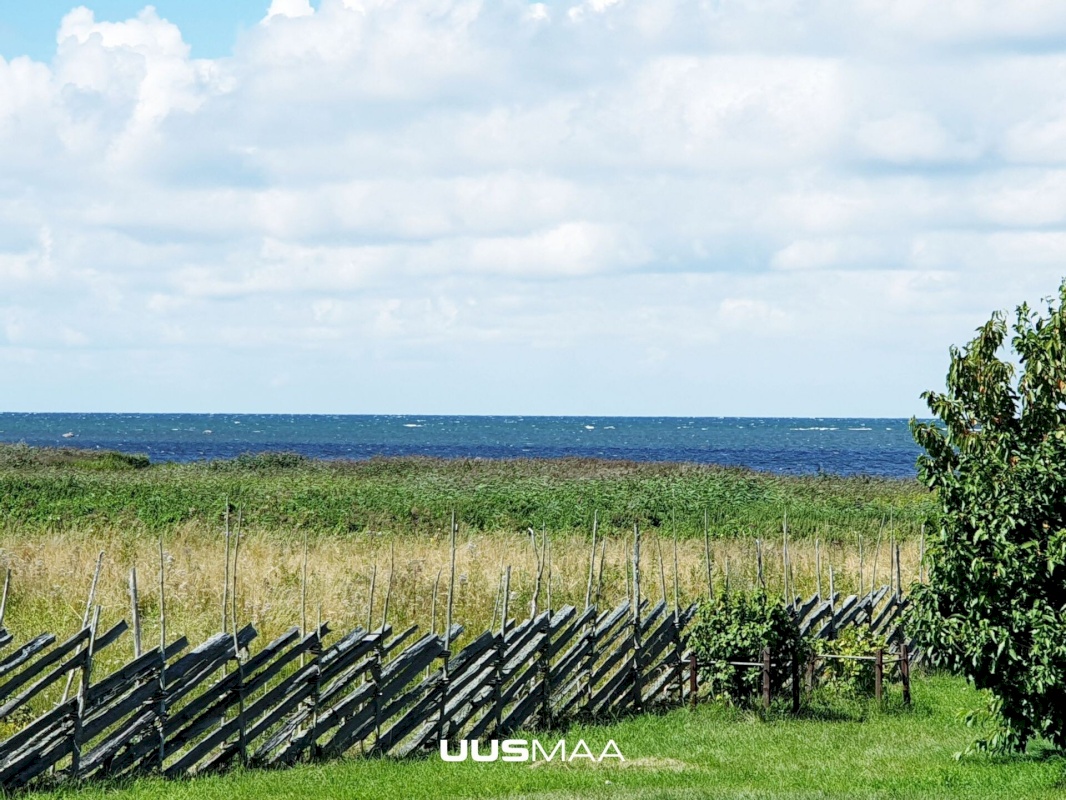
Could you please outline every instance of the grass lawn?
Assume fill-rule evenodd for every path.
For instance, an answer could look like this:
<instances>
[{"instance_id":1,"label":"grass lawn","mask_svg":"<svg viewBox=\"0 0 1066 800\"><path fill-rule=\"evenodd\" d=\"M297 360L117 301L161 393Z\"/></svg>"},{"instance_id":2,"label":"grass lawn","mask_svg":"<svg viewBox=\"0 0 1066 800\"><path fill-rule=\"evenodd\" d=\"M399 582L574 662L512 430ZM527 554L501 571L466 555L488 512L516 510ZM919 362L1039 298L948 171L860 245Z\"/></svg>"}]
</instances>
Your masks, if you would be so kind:
<instances>
[{"instance_id":1,"label":"grass lawn","mask_svg":"<svg viewBox=\"0 0 1066 800\"><path fill-rule=\"evenodd\" d=\"M979 706L982 698L961 679L935 676L915 680L915 707L905 711L891 695L883 712L867 704L855 704L834 715L813 713L805 718L776 717L766 722L752 715L713 706L629 719L610 726L574 727L564 734L569 744L583 738L597 754L610 738L628 759L623 765L609 759L600 765L545 763L443 763L436 755L419 761L359 760L301 767L285 771L247 771L180 782L146 779L127 784L61 790L55 795L86 800L93 798L342 798L598 798L1013 798L1066 798L1066 759L1034 747L1028 755L1009 758L969 757L956 761L952 756L974 738L958 712ZM549 748L562 733L540 737Z\"/></svg>"}]
</instances>

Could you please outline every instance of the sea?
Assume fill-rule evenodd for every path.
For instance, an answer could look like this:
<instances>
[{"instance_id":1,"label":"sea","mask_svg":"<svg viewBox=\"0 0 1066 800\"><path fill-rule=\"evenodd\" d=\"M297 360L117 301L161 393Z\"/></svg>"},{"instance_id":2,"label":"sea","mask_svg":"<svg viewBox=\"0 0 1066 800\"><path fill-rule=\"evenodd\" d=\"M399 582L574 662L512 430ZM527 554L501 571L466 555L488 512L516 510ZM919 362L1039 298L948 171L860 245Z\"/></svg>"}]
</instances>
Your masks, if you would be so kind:
<instances>
[{"instance_id":1,"label":"sea","mask_svg":"<svg viewBox=\"0 0 1066 800\"><path fill-rule=\"evenodd\" d=\"M914 477L919 449L911 437L907 418L848 418L630 417L212 414L0 413L0 442L41 446L112 450L146 455L154 462L183 462L233 458L245 453L290 452L313 458L360 460L383 456L425 456L443 458L593 458L656 462L687 462L742 467L783 474L867 475L877 477Z\"/></svg>"}]
</instances>

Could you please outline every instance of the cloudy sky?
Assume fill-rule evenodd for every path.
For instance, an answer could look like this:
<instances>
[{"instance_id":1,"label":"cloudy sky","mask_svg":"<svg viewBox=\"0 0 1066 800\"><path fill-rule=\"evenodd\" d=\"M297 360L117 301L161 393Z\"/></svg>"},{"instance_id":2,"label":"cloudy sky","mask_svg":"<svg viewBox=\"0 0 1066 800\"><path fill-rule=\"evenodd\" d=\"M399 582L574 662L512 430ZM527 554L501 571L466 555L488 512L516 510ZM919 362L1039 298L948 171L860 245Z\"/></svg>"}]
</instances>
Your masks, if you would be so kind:
<instances>
[{"instance_id":1,"label":"cloudy sky","mask_svg":"<svg viewBox=\"0 0 1066 800\"><path fill-rule=\"evenodd\" d=\"M942 386L949 344L964 342L991 311L1055 293L1066 267L1066 4L1052 0L590 0L543 4L512 0L253 0L66 3L42 0L0 7L0 410L904 416L922 412L921 390Z\"/></svg>"}]
</instances>

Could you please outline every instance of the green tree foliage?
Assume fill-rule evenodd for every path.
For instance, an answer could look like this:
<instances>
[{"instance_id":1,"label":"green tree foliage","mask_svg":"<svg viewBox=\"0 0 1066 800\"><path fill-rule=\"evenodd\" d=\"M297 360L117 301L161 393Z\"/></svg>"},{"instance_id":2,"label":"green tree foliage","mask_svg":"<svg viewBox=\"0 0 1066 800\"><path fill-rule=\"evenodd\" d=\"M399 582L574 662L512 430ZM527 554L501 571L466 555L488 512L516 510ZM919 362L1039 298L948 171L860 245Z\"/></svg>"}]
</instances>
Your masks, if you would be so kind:
<instances>
[{"instance_id":1,"label":"green tree foliage","mask_svg":"<svg viewBox=\"0 0 1066 800\"><path fill-rule=\"evenodd\" d=\"M939 532L930 550L929 585L914 588L912 614L916 634L935 662L961 670L980 688L991 690L997 726L993 735L979 745L995 749L1021 749L1033 735L1043 736L1059 747L1066 746L1066 281L1057 299L1048 299L1045 315L1019 306L1008 346L1008 325L1004 315L997 312L962 350L951 348L946 392L926 392L923 397L938 421L911 424L914 437L926 452L918 461L920 479L937 492L942 514Z\"/></svg>"},{"instance_id":2,"label":"green tree foliage","mask_svg":"<svg viewBox=\"0 0 1066 800\"><path fill-rule=\"evenodd\" d=\"M690 644L700 661L710 662L704 670L705 679L710 680L713 694L726 697L736 704L745 704L760 696L762 681L761 669L729 665L729 661L761 663L764 648L769 647L773 665L771 669L771 686L774 693L779 694L792 673L786 660L790 654L797 653L802 662L807 656L806 644L802 641L797 621L781 599L758 592L731 592L702 603L690 631Z\"/></svg>"}]
</instances>

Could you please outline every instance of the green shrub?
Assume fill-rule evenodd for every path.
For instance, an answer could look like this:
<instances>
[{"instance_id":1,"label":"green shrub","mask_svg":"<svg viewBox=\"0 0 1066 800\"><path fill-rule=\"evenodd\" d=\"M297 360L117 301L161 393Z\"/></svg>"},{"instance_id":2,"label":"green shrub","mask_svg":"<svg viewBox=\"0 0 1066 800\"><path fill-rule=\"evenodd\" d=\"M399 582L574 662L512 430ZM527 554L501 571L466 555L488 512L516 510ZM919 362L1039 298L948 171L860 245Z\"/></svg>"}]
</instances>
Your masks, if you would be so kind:
<instances>
[{"instance_id":1,"label":"green shrub","mask_svg":"<svg viewBox=\"0 0 1066 800\"><path fill-rule=\"evenodd\" d=\"M822 685L837 693L850 697L867 697L873 693L875 680L874 661L851 658L827 658L820 676ZM840 631L835 639L820 639L815 642L814 649L818 656L874 657L878 648L888 651L888 642L884 636L876 634L867 625L851 625Z\"/></svg>"},{"instance_id":2,"label":"green shrub","mask_svg":"<svg viewBox=\"0 0 1066 800\"><path fill-rule=\"evenodd\" d=\"M112 451L107 451L97 454L92 454L84 458L77 458L72 464L81 469L104 471L119 471L145 469L151 465L148 456L140 454L129 454Z\"/></svg>"},{"instance_id":3,"label":"green shrub","mask_svg":"<svg viewBox=\"0 0 1066 800\"><path fill-rule=\"evenodd\" d=\"M771 691L778 694L792 674L788 660L795 654L805 663L809 648L801 636L797 621L781 599L768 597L764 591L752 592L731 592L701 605L690 631L690 645L700 661L708 663L702 672L705 680L709 681L713 695L724 697L737 704L746 704L759 696L762 688L762 671L757 667L732 666L725 661L761 662L764 648L769 647L773 664L771 671Z\"/></svg>"}]
</instances>

